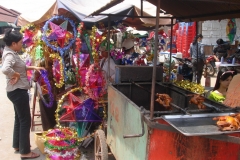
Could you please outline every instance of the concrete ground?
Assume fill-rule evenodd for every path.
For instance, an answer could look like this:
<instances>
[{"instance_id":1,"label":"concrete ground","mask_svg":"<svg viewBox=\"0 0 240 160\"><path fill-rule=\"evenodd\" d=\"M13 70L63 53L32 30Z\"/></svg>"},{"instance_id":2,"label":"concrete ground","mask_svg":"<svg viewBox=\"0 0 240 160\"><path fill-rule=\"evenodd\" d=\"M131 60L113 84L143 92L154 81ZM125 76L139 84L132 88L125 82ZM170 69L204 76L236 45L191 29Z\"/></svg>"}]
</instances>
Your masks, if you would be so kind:
<instances>
[{"instance_id":1,"label":"concrete ground","mask_svg":"<svg viewBox=\"0 0 240 160\"><path fill-rule=\"evenodd\" d=\"M12 147L12 136L14 120L14 112L12 104L8 99L6 95L5 86L6 86L5 81L5 76L0 71L0 79L2 83L2 85L0 85L0 101L3 105L0 105L0 109L1 113L0 118L0 155L1 153L0 158L2 160L19 160L20 158L20 154L18 153L14 153L14 151ZM43 160L45 159L45 155L41 154L40 150L37 147L34 140L34 136L36 132L41 132L42 129L41 126L37 126L33 132L30 132L31 145L31 149L35 152L40 154L41 156L40 157L35 159L36 160ZM80 159L83 160L93 160L93 146L92 144L86 149L82 149L83 154ZM211 86L212 88L215 83L216 77L212 77L211 80ZM41 122L41 121L40 117L35 117L35 122ZM201 83L204 87L205 83L205 78L202 78L202 83ZM39 112L39 108L37 105L36 112ZM31 106L32 108L32 102L30 102ZM113 159L115 158L110 158Z\"/></svg>"},{"instance_id":2,"label":"concrete ground","mask_svg":"<svg viewBox=\"0 0 240 160\"><path fill-rule=\"evenodd\" d=\"M20 160L20 154L18 153L14 153L14 149L12 147L12 138L14 122L14 110L12 104L8 98L7 97L5 89L6 84L5 83L5 77L1 71L0 72L0 79L2 83L2 85L0 85L0 101L3 105L0 105L0 112L1 110L0 121L0 160ZM35 126L33 131L30 132L30 136L31 148L33 152L40 154L40 157L33 159L36 160L45 160L46 156L40 152L40 151L35 143L35 133L43 131L41 126ZM81 155L80 160L94 160L94 146L92 141L91 144L86 148L80 148L81 152ZM35 123L41 123L41 117L39 117L35 116L34 121L35 119ZM37 102L36 105L35 113L39 113L40 112L39 107ZM109 159L114 160L116 159L114 157L110 155ZM32 100L30 103L31 113L32 111Z\"/></svg>"}]
</instances>

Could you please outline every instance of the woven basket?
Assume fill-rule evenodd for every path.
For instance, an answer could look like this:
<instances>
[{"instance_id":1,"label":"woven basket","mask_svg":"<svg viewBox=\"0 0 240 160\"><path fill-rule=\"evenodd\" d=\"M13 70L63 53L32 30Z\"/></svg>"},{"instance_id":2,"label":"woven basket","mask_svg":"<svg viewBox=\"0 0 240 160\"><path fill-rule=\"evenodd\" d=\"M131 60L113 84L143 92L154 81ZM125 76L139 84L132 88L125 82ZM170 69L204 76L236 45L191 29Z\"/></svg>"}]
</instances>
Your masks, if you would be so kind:
<instances>
[{"instance_id":1,"label":"woven basket","mask_svg":"<svg viewBox=\"0 0 240 160\"><path fill-rule=\"evenodd\" d=\"M35 143L37 147L38 147L42 154L45 154L44 149L44 140L42 138L42 133L40 132L36 133L35 134Z\"/></svg>"}]
</instances>

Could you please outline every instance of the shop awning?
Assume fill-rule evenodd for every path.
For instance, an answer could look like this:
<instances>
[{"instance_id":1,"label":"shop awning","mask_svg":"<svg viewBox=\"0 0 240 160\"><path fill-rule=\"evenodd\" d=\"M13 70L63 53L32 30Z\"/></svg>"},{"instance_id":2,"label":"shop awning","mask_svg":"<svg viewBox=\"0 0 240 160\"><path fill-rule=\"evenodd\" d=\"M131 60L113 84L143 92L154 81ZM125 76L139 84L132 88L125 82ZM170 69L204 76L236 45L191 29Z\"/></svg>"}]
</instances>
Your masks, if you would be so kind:
<instances>
[{"instance_id":1,"label":"shop awning","mask_svg":"<svg viewBox=\"0 0 240 160\"><path fill-rule=\"evenodd\" d=\"M11 27L16 28L16 25L13 23L4 22L0 21L0 27Z\"/></svg>"},{"instance_id":2,"label":"shop awning","mask_svg":"<svg viewBox=\"0 0 240 160\"><path fill-rule=\"evenodd\" d=\"M240 1L238 0L160 0L160 8L164 10L178 19L182 21L197 21L212 20L216 20L234 18L240 18ZM146 0L155 5L157 5L157 0Z\"/></svg>"},{"instance_id":3,"label":"shop awning","mask_svg":"<svg viewBox=\"0 0 240 160\"><path fill-rule=\"evenodd\" d=\"M38 24L43 22L47 20L54 15L57 15L58 13L57 2L52 0L46 0L42 1L36 2L40 4L35 4L31 10L27 10L26 12L21 14L18 18L18 24L19 26L23 26L29 24L29 23Z\"/></svg>"}]
</instances>

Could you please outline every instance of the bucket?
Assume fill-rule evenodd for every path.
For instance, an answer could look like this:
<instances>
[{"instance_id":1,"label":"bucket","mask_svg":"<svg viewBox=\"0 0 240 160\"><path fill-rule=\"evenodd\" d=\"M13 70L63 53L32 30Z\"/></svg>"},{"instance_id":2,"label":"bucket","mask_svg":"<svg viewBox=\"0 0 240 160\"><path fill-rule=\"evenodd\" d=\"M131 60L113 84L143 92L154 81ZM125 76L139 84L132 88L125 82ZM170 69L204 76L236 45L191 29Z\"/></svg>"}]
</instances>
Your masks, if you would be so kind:
<instances>
[{"instance_id":1,"label":"bucket","mask_svg":"<svg viewBox=\"0 0 240 160\"><path fill-rule=\"evenodd\" d=\"M181 52L177 52L176 55L177 58L182 58L182 53Z\"/></svg>"},{"instance_id":2,"label":"bucket","mask_svg":"<svg viewBox=\"0 0 240 160\"><path fill-rule=\"evenodd\" d=\"M35 143L37 147L38 147L42 154L45 154L44 149L45 145L44 147L44 141L42 137L42 133L41 132L37 132L36 134L35 132Z\"/></svg>"}]
</instances>

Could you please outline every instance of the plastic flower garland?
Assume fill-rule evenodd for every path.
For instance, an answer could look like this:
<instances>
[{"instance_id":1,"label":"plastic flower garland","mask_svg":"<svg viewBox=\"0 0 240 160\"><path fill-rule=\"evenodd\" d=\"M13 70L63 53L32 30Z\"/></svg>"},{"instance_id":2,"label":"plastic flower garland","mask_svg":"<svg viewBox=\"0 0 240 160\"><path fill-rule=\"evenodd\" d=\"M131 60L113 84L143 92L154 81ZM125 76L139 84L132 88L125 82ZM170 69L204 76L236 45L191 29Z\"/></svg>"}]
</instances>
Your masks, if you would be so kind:
<instances>
[{"instance_id":1,"label":"plastic flower garland","mask_svg":"<svg viewBox=\"0 0 240 160\"><path fill-rule=\"evenodd\" d=\"M48 75L47 71L43 70L39 71L41 72L41 77L39 79L38 83L41 83L39 82L44 81L45 85L46 84L48 92L49 98L49 103L47 103L47 102L43 96L44 95L40 94L40 98L41 98L43 102L46 107L52 107L54 100L54 99L50 83L48 79Z\"/></svg>"},{"instance_id":2,"label":"plastic flower garland","mask_svg":"<svg viewBox=\"0 0 240 160\"><path fill-rule=\"evenodd\" d=\"M61 56L63 56L63 55L65 51L70 49L70 47L74 44L76 37L77 32L76 30L75 23L71 20L70 19L63 16L55 16L51 18L45 23L45 25L43 27L43 34L42 38L43 40L46 44L46 45L55 51L59 51ZM49 30L48 26L49 26L51 22L52 24L52 21L57 20L61 19L60 20L68 21L72 27L73 29L73 38L70 38L68 43L66 43L68 44L63 46L59 45L54 45L49 42L47 35L47 33Z\"/></svg>"},{"instance_id":3,"label":"plastic flower garland","mask_svg":"<svg viewBox=\"0 0 240 160\"><path fill-rule=\"evenodd\" d=\"M104 72L102 72L100 67L98 63L93 63L89 68L88 72L86 74L86 86L84 87L86 94L88 94L90 98L94 99L92 100L97 100L105 94L106 92L105 88L106 82L104 74Z\"/></svg>"},{"instance_id":4,"label":"plastic flower garland","mask_svg":"<svg viewBox=\"0 0 240 160\"><path fill-rule=\"evenodd\" d=\"M59 55L58 53L54 53L50 54L50 56L53 60L53 66L52 71L53 69L54 80L56 83L55 82L56 87L61 88L63 86L64 82L64 71L62 59Z\"/></svg>"}]
</instances>

